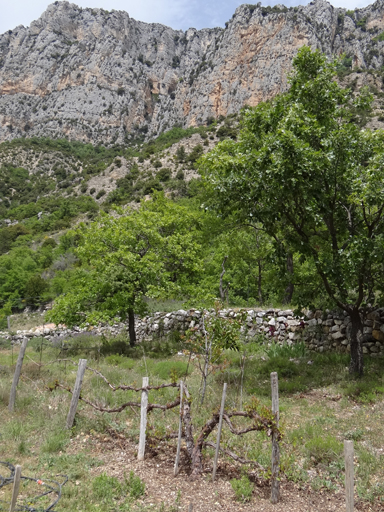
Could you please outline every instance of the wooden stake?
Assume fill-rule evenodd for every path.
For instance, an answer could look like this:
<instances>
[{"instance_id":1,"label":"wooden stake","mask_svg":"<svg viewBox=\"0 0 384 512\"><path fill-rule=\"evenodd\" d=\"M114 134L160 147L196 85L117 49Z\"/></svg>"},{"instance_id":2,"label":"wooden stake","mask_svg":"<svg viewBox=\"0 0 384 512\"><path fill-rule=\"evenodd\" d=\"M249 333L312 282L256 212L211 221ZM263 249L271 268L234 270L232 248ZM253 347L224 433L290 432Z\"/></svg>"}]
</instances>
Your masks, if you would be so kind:
<instances>
[{"instance_id":1,"label":"wooden stake","mask_svg":"<svg viewBox=\"0 0 384 512\"><path fill-rule=\"evenodd\" d=\"M138 453L138 460L140 461L144 460L145 453L146 433L147 416L148 396L148 390L143 390L141 397L141 412L140 433ZM149 383L149 378L144 376L142 383L143 388L147 387Z\"/></svg>"},{"instance_id":2,"label":"wooden stake","mask_svg":"<svg viewBox=\"0 0 384 512\"><path fill-rule=\"evenodd\" d=\"M14 512L16 506L17 498L19 493L19 489L21 476L21 466L19 465L15 465L15 470L13 486L11 503L10 507L9 512Z\"/></svg>"},{"instance_id":3,"label":"wooden stake","mask_svg":"<svg viewBox=\"0 0 384 512\"><path fill-rule=\"evenodd\" d=\"M67 416L66 425L66 429L71 429L73 425L79 399L84 375L86 369L87 359L80 359L78 365L78 369L74 388L70 408Z\"/></svg>"},{"instance_id":4,"label":"wooden stake","mask_svg":"<svg viewBox=\"0 0 384 512\"><path fill-rule=\"evenodd\" d=\"M28 338L25 338L21 345L16 366L12 384L11 389L9 403L8 408L10 412L13 412L15 404L16 396L16 391L20 376L24 357L28 341Z\"/></svg>"},{"instance_id":5,"label":"wooden stake","mask_svg":"<svg viewBox=\"0 0 384 512\"><path fill-rule=\"evenodd\" d=\"M280 455L278 438L276 433L272 433L272 463L271 486L271 501L274 505L279 501L280 497L279 469ZM278 383L278 376L276 372L272 372L271 375L272 403L272 411L275 416L276 420L277 428L279 425L279 406Z\"/></svg>"},{"instance_id":6,"label":"wooden stake","mask_svg":"<svg viewBox=\"0 0 384 512\"><path fill-rule=\"evenodd\" d=\"M220 441L222 426L223 417L226 395L227 383L224 383L222 397L220 412L218 431L217 436L216 449L213 468L212 481L216 480L215 479L217 467L218 458L220 445Z\"/></svg>"},{"instance_id":7,"label":"wooden stake","mask_svg":"<svg viewBox=\"0 0 384 512\"><path fill-rule=\"evenodd\" d=\"M187 512L193 512L193 503L190 503L189 506L189 511Z\"/></svg>"},{"instance_id":8,"label":"wooden stake","mask_svg":"<svg viewBox=\"0 0 384 512\"><path fill-rule=\"evenodd\" d=\"M7 316L7 326L9 332L11 329L10 320L10 316Z\"/></svg>"},{"instance_id":9,"label":"wooden stake","mask_svg":"<svg viewBox=\"0 0 384 512\"><path fill-rule=\"evenodd\" d=\"M177 451L174 469L174 476L177 476L179 467L180 455L181 446L182 430L182 423L183 401L183 381L180 381L180 410L179 425L178 438Z\"/></svg>"},{"instance_id":10,"label":"wooden stake","mask_svg":"<svg viewBox=\"0 0 384 512\"><path fill-rule=\"evenodd\" d=\"M346 503L346 512L354 512L354 448L353 441L349 441L345 440L344 443L345 470L345 481Z\"/></svg>"}]
</instances>

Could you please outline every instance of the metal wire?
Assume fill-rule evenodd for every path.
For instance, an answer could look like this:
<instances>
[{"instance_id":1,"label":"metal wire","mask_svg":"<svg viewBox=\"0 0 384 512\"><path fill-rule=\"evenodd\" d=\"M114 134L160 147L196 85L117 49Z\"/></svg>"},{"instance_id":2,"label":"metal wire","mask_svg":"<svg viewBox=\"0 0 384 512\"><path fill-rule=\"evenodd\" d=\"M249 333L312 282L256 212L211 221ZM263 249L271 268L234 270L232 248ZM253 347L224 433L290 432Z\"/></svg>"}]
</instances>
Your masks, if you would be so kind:
<instances>
[{"instance_id":1,"label":"metal wire","mask_svg":"<svg viewBox=\"0 0 384 512\"><path fill-rule=\"evenodd\" d=\"M21 476L21 480L36 482L37 485L44 487L46 491L34 497L28 497L28 505L17 505L15 511L20 512L48 512L52 510L61 498L62 486L68 481L68 477L65 475L55 475L64 478L62 483L52 480L41 480L25 476ZM0 472L0 488L14 483L15 468L11 463L0 461L0 465L9 470L9 476L5 477ZM35 508L33 505L40 499L51 494L52 494L52 503L46 508ZM0 499L0 511L8 510L9 505ZM4 503L6 508L2 508Z\"/></svg>"}]
</instances>

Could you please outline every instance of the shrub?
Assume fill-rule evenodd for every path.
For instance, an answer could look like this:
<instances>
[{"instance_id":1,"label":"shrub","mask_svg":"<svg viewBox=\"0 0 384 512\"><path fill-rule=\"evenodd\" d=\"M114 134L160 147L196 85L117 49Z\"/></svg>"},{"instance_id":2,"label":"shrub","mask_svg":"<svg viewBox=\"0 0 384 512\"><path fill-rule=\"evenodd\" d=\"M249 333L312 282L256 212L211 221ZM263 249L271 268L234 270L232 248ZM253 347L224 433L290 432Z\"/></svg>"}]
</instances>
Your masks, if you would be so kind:
<instances>
[{"instance_id":1,"label":"shrub","mask_svg":"<svg viewBox=\"0 0 384 512\"><path fill-rule=\"evenodd\" d=\"M187 161L193 164L198 160L203 153L203 148L200 143L199 145L196 145L188 156L187 159Z\"/></svg>"},{"instance_id":2,"label":"shrub","mask_svg":"<svg viewBox=\"0 0 384 512\"><path fill-rule=\"evenodd\" d=\"M325 437L317 436L310 440L305 444L305 448L309 457L317 464L322 463L328 464L339 459L342 454L343 447L342 443L333 436L329 435Z\"/></svg>"},{"instance_id":3,"label":"shrub","mask_svg":"<svg viewBox=\"0 0 384 512\"><path fill-rule=\"evenodd\" d=\"M180 145L176 152L176 157L179 162L184 162L186 157L186 154L184 146Z\"/></svg>"},{"instance_id":4,"label":"shrub","mask_svg":"<svg viewBox=\"0 0 384 512\"><path fill-rule=\"evenodd\" d=\"M178 56L174 56L172 60L172 68L177 68L180 64L180 58Z\"/></svg>"},{"instance_id":5,"label":"shrub","mask_svg":"<svg viewBox=\"0 0 384 512\"><path fill-rule=\"evenodd\" d=\"M90 190L90 194L93 195L96 191L96 190L93 186Z\"/></svg>"},{"instance_id":6,"label":"shrub","mask_svg":"<svg viewBox=\"0 0 384 512\"><path fill-rule=\"evenodd\" d=\"M157 169L162 167L162 164L160 160L155 160L153 163L153 167Z\"/></svg>"},{"instance_id":7,"label":"shrub","mask_svg":"<svg viewBox=\"0 0 384 512\"><path fill-rule=\"evenodd\" d=\"M251 500L253 489L253 485L247 476L244 476L240 479L232 479L230 482L233 489L235 493L236 500L243 502L247 502Z\"/></svg>"},{"instance_id":8,"label":"shrub","mask_svg":"<svg viewBox=\"0 0 384 512\"><path fill-rule=\"evenodd\" d=\"M157 174L157 177L161 182L165 182L170 180L169 179L171 178L171 170L168 168L162 168Z\"/></svg>"},{"instance_id":9,"label":"shrub","mask_svg":"<svg viewBox=\"0 0 384 512\"><path fill-rule=\"evenodd\" d=\"M163 190L163 188L159 181L155 179L151 179L146 182L143 189L143 192L146 196L146 194L150 194L154 191L152 190L159 190L157 191Z\"/></svg>"},{"instance_id":10,"label":"shrub","mask_svg":"<svg viewBox=\"0 0 384 512\"><path fill-rule=\"evenodd\" d=\"M99 199L106 194L106 191L103 189L102 189L97 193L96 198L97 199Z\"/></svg>"}]
</instances>

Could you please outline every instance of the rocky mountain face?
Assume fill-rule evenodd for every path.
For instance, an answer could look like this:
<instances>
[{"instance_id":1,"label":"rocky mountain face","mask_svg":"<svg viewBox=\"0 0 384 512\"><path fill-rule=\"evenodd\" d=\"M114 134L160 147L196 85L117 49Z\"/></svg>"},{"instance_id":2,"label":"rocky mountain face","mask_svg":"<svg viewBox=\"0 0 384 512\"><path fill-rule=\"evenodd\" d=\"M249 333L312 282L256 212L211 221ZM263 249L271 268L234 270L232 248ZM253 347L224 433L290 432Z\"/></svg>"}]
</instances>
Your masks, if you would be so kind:
<instances>
[{"instance_id":1,"label":"rocky mountain face","mask_svg":"<svg viewBox=\"0 0 384 512\"><path fill-rule=\"evenodd\" d=\"M143 135L154 136L175 125L186 127L206 123L209 118L223 116L236 112L246 104L253 105L285 90L292 59L302 44L318 48L330 56L346 53L346 65L355 68L379 69L384 63L384 0L379 0L366 8L353 11L333 7L324 0L316 0L308 5L288 9L284 6L264 7L260 5L241 5L224 28L180 31L158 24L147 24L132 19L126 12L97 9L83 9L67 2L56 2L48 7L44 14L28 28L21 26L0 36L0 141L26 136L62 137L97 144L127 143Z\"/></svg>"}]
</instances>

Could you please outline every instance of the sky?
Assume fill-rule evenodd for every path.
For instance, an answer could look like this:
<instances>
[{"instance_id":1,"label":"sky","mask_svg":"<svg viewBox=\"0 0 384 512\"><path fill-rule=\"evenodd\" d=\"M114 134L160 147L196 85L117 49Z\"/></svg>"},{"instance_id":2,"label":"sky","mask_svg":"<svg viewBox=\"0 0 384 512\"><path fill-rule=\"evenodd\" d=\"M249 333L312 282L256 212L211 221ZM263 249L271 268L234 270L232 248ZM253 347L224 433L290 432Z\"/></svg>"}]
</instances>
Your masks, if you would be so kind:
<instances>
[{"instance_id":1,"label":"sky","mask_svg":"<svg viewBox=\"0 0 384 512\"><path fill-rule=\"evenodd\" d=\"M141 21L162 23L175 29L186 29L193 27L197 29L224 26L225 22L229 20L237 7L243 3L257 3L258 0L141 0L79 0L71 2L81 7L102 8L109 10L123 10L128 12L131 17ZM14 28L19 25L29 26L32 21L39 18L53 0L0 0L0 34ZM367 6L375 0L331 0L332 5L349 9ZM282 3L287 6L291 6L309 3L304 0L289 0L283 1L263 0L262 5L274 5L278 3Z\"/></svg>"}]
</instances>

